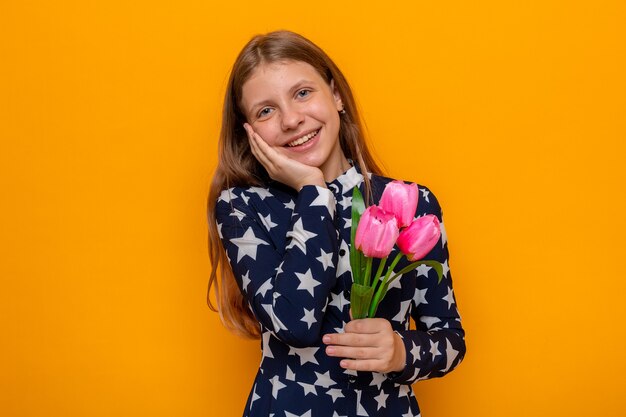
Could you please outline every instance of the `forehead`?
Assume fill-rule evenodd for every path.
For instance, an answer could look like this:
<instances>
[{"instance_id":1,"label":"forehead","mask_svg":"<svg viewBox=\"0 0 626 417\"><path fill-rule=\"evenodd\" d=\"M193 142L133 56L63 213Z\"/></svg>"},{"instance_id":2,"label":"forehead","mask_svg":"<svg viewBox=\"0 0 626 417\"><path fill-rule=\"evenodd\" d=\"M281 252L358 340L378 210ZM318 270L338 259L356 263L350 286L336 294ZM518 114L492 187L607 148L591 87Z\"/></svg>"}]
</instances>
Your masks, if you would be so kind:
<instances>
[{"instance_id":1,"label":"forehead","mask_svg":"<svg viewBox=\"0 0 626 417\"><path fill-rule=\"evenodd\" d=\"M318 83L325 83L325 81L319 74L314 67L307 63L300 61L279 61L281 62L264 63L256 67L252 72L250 76L244 83L242 87L242 98L244 102L248 102L260 94L283 93L301 81L306 81Z\"/></svg>"}]
</instances>

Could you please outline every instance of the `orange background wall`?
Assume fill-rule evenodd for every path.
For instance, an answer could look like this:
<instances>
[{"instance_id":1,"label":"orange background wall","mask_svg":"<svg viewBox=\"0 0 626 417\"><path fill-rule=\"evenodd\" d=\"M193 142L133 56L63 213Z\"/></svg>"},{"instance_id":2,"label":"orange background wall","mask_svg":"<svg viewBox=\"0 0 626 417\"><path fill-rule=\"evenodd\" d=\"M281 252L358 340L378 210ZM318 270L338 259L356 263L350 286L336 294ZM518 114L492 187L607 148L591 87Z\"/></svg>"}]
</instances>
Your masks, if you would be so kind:
<instances>
[{"instance_id":1,"label":"orange background wall","mask_svg":"<svg viewBox=\"0 0 626 417\"><path fill-rule=\"evenodd\" d=\"M5 0L0 3L0 335L0 415L5 416L239 416L260 358L259 345L228 334L204 303L209 270L205 206L209 180L215 164L221 100L229 68L242 45L255 33L281 28L297 30L322 46L344 70L362 106L375 150L391 175L424 183L433 189L444 206L456 292L467 333L468 354L463 364L445 379L419 382L415 387L425 417L510 416L626 416L625 367L626 141L626 4L622 1L433 1L376 2L377 6L337 1L298 2L288 1L32 1Z\"/></svg>"}]
</instances>

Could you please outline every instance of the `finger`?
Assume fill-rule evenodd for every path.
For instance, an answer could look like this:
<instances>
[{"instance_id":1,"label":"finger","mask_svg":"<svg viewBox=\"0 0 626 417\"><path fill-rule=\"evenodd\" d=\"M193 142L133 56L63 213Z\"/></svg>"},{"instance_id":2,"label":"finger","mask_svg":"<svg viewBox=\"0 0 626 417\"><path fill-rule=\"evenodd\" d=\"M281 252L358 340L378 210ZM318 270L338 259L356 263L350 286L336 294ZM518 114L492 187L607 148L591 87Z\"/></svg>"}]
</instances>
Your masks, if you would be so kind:
<instances>
[{"instance_id":1,"label":"finger","mask_svg":"<svg viewBox=\"0 0 626 417\"><path fill-rule=\"evenodd\" d=\"M323 339L324 343L328 345L343 346L366 347L375 347L378 345L376 336L371 334L353 333L339 333L333 334L325 335Z\"/></svg>"},{"instance_id":2,"label":"finger","mask_svg":"<svg viewBox=\"0 0 626 417\"><path fill-rule=\"evenodd\" d=\"M269 171L272 169L272 165L271 161L267 157L266 152L263 151L259 145L262 140L258 134L254 131L250 125L246 123L244 127L248 135L249 142L251 150L253 154L260 163Z\"/></svg>"},{"instance_id":3,"label":"finger","mask_svg":"<svg viewBox=\"0 0 626 417\"><path fill-rule=\"evenodd\" d=\"M381 371L382 367L380 361L376 360L362 360L348 359L344 359L340 361L340 366L345 369L348 369L358 371Z\"/></svg>"},{"instance_id":4,"label":"finger","mask_svg":"<svg viewBox=\"0 0 626 417\"><path fill-rule=\"evenodd\" d=\"M376 359L380 359L381 353L380 349L372 347L362 347L342 346L335 345L326 347L326 352L328 356L345 358L367 360Z\"/></svg>"},{"instance_id":5,"label":"finger","mask_svg":"<svg viewBox=\"0 0 626 417\"><path fill-rule=\"evenodd\" d=\"M347 323L344 329L345 333L363 333L370 334L379 333L391 327L388 321L384 319L376 318L367 318L365 319L361 319L353 320Z\"/></svg>"},{"instance_id":6,"label":"finger","mask_svg":"<svg viewBox=\"0 0 626 417\"><path fill-rule=\"evenodd\" d=\"M253 142L255 146L257 151L258 157L262 159L263 163L268 170L276 170L278 167L277 163L279 158L280 158L280 154L261 137L258 133L251 129L252 142Z\"/></svg>"},{"instance_id":7,"label":"finger","mask_svg":"<svg viewBox=\"0 0 626 417\"><path fill-rule=\"evenodd\" d=\"M263 139L259 134L252 130L252 134L254 138L256 147L266 160L275 165L276 159L280 157L278 152Z\"/></svg>"}]
</instances>

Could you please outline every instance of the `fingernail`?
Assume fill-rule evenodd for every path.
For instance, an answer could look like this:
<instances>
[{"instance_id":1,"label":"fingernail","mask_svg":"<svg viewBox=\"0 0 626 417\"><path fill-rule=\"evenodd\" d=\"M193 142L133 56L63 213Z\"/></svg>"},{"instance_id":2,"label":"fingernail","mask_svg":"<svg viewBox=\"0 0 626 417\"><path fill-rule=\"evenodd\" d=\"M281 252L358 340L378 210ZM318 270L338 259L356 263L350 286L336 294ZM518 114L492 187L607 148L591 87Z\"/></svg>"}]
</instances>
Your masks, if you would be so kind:
<instances>
[{"instance_id":1,"label":"fingernail","mask_svg":"<svg viewBox=\"0 0 626 417\"><path fill-rule=\"evenodd\" d=\"M332 354L336 351L335 350L334 348L329 346L326 350L327 354Z\"/></svg>"},{"instance_id":2,"label":"fingernail","mask_svg":"<svg viewBox=\"0 0 626 417\"><path fill-rule=\"evenodd\" d=\"M346 368L347 367L347 363L346 361L342 361L341 360L340 365L342 368Z\"/></svg>"},{"instance_id":3,"label":"fingernail","mask_svg":"<svg viewBox=\"0 0 626 417\"><path fill-rule=\"evenodd\" d=\"M327 335L323 336L323 342L326 343L330 343L331 339L331 337Z\"/></svg>"}]
</instances>

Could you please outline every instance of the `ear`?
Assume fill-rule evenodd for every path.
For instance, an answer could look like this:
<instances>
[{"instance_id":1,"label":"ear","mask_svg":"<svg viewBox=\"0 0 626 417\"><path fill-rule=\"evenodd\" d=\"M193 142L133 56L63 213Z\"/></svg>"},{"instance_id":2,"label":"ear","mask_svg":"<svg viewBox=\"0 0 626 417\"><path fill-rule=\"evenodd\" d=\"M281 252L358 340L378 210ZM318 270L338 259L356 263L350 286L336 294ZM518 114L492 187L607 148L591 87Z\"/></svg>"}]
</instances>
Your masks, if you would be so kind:
<instances>
[{"instance_id":1,"label":"ear","mask_svg":"<svg viewBox=\"0 0 626 417\"><path fill-rule=\"evenodd\" d=\"M334 79L331 79L330 86L334 99L336 103L336 107L338 112L343 110L344 108L343 102L338 90L335 84Z\"/></svg>"}]
</instances>

